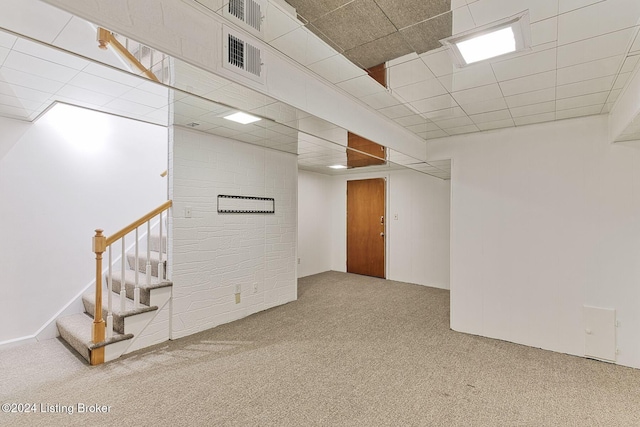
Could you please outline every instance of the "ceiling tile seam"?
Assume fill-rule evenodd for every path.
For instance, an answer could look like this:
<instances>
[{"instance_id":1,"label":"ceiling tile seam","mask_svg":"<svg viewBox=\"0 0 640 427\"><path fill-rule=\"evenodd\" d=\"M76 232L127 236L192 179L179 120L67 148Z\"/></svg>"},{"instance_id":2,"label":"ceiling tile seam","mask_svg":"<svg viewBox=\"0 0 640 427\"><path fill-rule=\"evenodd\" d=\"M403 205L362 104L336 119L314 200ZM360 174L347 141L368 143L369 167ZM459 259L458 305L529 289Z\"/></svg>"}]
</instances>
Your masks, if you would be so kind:
<instances>
[{"instance_id":1,"label":"ceiling tile seam","mask_svg":"<svg viewBox=\"0 0 640 427\"><path fill-rule=\"evenodd\" d=\"M434 122L428 118L422 113L413 110L413 105L405 100L400 94L396 93L391 95L393 96L400 99L402 103L398 105L402 105L407 106L407 105L411 106L411 110L410 111L414 114L419 116L425 119L426 123L432 123L436 126L441 130L446 133L442 128ZM408 117L412 115L406 115L408 116L403 116L397 118ZM458 104L456 100L452 98L456 104ZM417 134L416 132L412 132L412 133ZM390 107L384 107L387 108L392 108Z\"/></svg>"},{"instance_id":2,"label":"ceiling tile seam","mask_svg":"<svg viewBox=\"0 0 640 427\"><path fill-rule=\"evenodd\" d=\"M50 44L53 45L60 36L62 34L73 19L74 15L72 13L69 19L64 25L61 29L56 35L53 39Z\"/></svg>"},{"instance_id":3,"label":"ceiling tile seam","mask_svg":"<svg viewBox=\"0 0 640 427\"><path fill-rule=\"evenodd\" d=\"M420 25L426 22L440 17L449 14L453 12L453 10L451 10L435 15L422 21L414 23L405 27L399 28L398 31L401 32L406 29Z\"/></svg>"},{"instance_id":4,"label":"ceiling tile seam","mask_svg":"<svg viewBox=\"0 0 640 427\"><path fill-rule=\"evenodd\" d=\"M313 22L325 17L330 14L335 12L347 6L352 3L353 3L358 0L352 0L336 8L331 10L326 13L319 16L312 20L307 19L306 17L304 18L309 24L313 24Z\"/></svg>"},{"instance_id":5,"label":"ceiling tile seam","mask_svg":"<svg viewBox=\"0 0 640 427\"><path fill-rule=\"evenodd\" d=\"M391 24L396 30L395 32L399 32L400 29L399 29L378 3L377 0L373 0L374 2L374 3L385 17Z\"/></svg>"},{"instance_id":6,"label":"ceiling tile seam","mask_svg":"<svg viewBox=\"0 0 640 427\"><path fill-rule=\"evenodd\" d=\"M560 44L559 40L556 41L558 48L563 47L567 47L574 44L606 36L626 31L630 29L639 28L640 24L636 24L629 26L625 27L616 29L616 30L604 33L600 33L597 35L579 39L566 43ZM631 43L628 43L627 53L631 47ZM559 26L559 19L558 24ZM559 27L558 30L559 32Z\"/></svg>"},{"instance_id":7,"label":"ceiling tile seam","mask_svg":"<svg viewBox=\"0 0 640 427\"><path fill-rule=\"evenodd\" d=\"M505 100L505 105L506 103L506 97L504 94L502 87L499 83L499 81L496 75L495 70L493 67L493 64L490 64L490 67L492 71L494 77L497 83L503 99ZM509 108L507 103L507 109L509 113L511 120L513 121L514 119L510 109Z\"/></svg>"}]
</instances>

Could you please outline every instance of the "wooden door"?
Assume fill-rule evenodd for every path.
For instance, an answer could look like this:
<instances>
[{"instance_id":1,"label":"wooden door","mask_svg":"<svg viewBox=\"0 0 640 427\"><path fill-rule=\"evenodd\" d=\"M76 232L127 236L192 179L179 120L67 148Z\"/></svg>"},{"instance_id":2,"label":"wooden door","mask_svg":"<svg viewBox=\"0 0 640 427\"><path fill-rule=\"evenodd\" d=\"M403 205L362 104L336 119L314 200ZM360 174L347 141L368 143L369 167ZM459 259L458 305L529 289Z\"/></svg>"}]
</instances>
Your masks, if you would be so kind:
<instances>
[{"instance_id":1,"label":"wooden door","mask_svg":"<svg viewBox=\"0 0 640 427\"><path fill-rule=\"evenodd\" d=\"M347 181L347 272L377 277L385 278L385 179L380 178L376 179Z\"/></svg>"}]
</instances>

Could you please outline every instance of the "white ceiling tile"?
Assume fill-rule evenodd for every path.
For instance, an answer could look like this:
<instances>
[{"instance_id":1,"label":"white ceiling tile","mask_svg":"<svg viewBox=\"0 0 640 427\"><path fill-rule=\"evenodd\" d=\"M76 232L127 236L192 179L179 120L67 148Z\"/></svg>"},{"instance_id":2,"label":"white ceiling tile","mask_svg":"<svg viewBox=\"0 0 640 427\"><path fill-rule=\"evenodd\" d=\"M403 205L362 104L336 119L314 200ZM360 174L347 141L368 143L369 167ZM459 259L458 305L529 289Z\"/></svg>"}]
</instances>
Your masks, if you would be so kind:
<instances>
[{"instance_id":1,"label":"white ceiling tile","mask_svg":"<svg viewBox=\"0 0 640 427\"><path fill-rule=\"evenodd\" d=\"M514 119L516 126L520 126L538 123L547 122L555 120L555 112L549 112L551 113L546 113L527 116L515 118Z\"/></svg>"},{"instance_id":2,"label":"white ceiling tile","mask_svg":"<svg viewBox=\"0 0 640 427\"><path fill-rule=\"evenodd\" d=\"M448 136L448 134L442 130L435 130L437 131L425 132L420 134L421 137L426 140L440 138Z\"/></svg>"},{"instance_id":3,"label":"white ceiling tile","mask_svg":"<svg viewBox=\"0 0 640 427\"><path fill-rule=\"evenodd\" d=\"M27 110L23 108L4 105L0 105L0 115L18 118L23 119L29 119L32 112L31 110Z\"/></svg>"},{"instance_id":4,"label":"white ceiling tile","mask_svg":"<svg viewBox=\"0 0 640 427\"><path fill-rule=\"evenodd\" d=\"M97 64L91 63L83 70L83 72L114 81L118 83L133 87L139 86L148 79L117 70Z\"/></svg>"},{"instance_id":5,"label":"white ceiling tile","mask_svg":"<svg viewBox=\"0 0 640 427\"><path fill-rule=\"evenodd\" d=\"M436 51L430 51L420 55L421 60L427 65L433 74L437 77L453 73L456 69L446 48L441 48Z\"/></svg>"},{"instance_id":6,"label":"white ceiling tile","mask_svg":"<svg viewBox=\"0 0 640 427\"><path fill-rule=\"evenodd\" d=\"M0 27L13 31L19 34L27 35L35 39L51 43L64 27L71 20L72 15L59 9L37 0L23 0L19 1L3 1L2 8L2 13L0 13Z\"/></svg>"},{"instance_id":7,"label":"white ceiling tile","mask_svg":"<svg viewBox=\"0 0 640 427\"><path fill-rule=\"evenodd\" d=\"M515 107L510 109L511 114L514 119L525 116L533 115L537 115L545 113L555 112L556 108L556 104L555 100L550 102L546 102L519 107Z\"/></svg>"},{"instance_id":8,"label":"white ceiling tile","mask_svg":"<svg viewBox=\"0 0 640 427\"><path fill-rule=\"evenodd\" d=\"M632 74L633 73L630 72L626 73L620 73L617 77L612 88L613 89L620 89L624 88L624 87Z\"/></svg>"},{"instance_id":9,"label":"white ceiling tile","mask_svg":"<svg viewBox=\"0 0 640 427\"><path fill-rule=\"evenodd\" d=\"M40 107L44 103L42 102L34 101L18 98L14 96L8 95L0 94L0 104L2 105L14 107L32 111Z\"/></svg>"},{"instance_id":10,"label":"white ceiling tile","mask_svg":"<svg viewBox=\"0 0 640 427\"><path fill-rule=\"evenodd\" d=\"M557 28L558 18L556 17L551 18L536 22L531 24L531 45L536 46L541 45L546 43L555 42L557 39Z\"/></svg>"},{"instance_id":11,"label":"white ceiling tile","mask_svg":"<svg viewBox=\"0 0 640 427\"><path fill-rule=\"evenodd\" d=\"M512 120L509 110L505 109L506 110L500 110L492 112L478 114L469 116L473 121L477 125L481 123L494 122L508 120Z\"/></svg>"},{"instance_id":12,"label":"white ceiling tile","mask_svg":"<svg viewBox=\"0 0 640 427\"><path fill-rule=\"evenodd\" d=\"M12 69L4 67L0 69L0 73L6 82L11 84L33 89L38 90L43 92L54 93L64 86L63 83L40 77Z\"/></svg>"},{"instance_id":13,"label":"white ceiling tile","mask_svg":"<svg viewBox=\"0 0 640 427\"><path fill-rule=\"evenodd\" d=\"M494 75L493 70L489 64L478 64L467 67L452 74L440 77L438 79L441 83L449 92L453 92L472 88L487 85L492 83L496 83L496 79Z\"/></svg>"},{"instance_id":14,"label":"white ceiling tile","mask_svg":"<svg viewBox=\"0 0 640 427\"><path fill-rule=\"evenodd\" d=\"M558 27L558 44L562 45L599 36L635 26L640 15L640 2L634 1L605 1L597 3L565 13L559 16ZM615 3L625 3L623 5Z\"/></svg>"},{"instance_id":15,"label":"white ceiling tile","mask_svg":"<svg viewBox=\"0 0 640 427\"><path fill-rule=\"evenodd\" d=\"M616 74L624 58L623 56L616 56L567 67L557 69L557 81L558 85L561 85L608 76Z\"/></svg>"},{"instance_id":16,"label":"white ceiling tile","mask_svg":"<svg viewBox=\"0 0 640 427\"><path fill-rule=\"evenodd\" d=\"M158 109L146 115L149 119L149 120L153 122L164 126L168 126L169 115L167 109Z\"/></svg>"},{"instance_id":17,"label":"white ceiling tile","mask_svg":"<svg viewBox=\"0 0 640 427\"><path fill-rule=\"evenodd\" d=\"M10 49L12 48L14 43L17 41L17 37L2 31L0 31L0 47L4 47Z\"/></svg>"},{"instance_id":18,"label":"white ceiling tile","mask_svg":"<svg viewBox=\"0 0 640 427\"><path fill-rule=\"evenodd\" d=\"M558 111L567 109L571 109L580 107L596 105L602 105L606 102L610 92L601 92L598 93L574 97L570 98L560 99L556 101L556 108Z\"/></svg>"},{"instance_id":19,"label":"white ceiling tile","mask_svg":"<svg viewBox=\"0 0 640 427\"><path fill-rule=\"evenodd\" d=\"M386 92L377 93L360 98L364 102L370 106L375 109L379 109L389 107L395 105L399 105L400 101L385 91Z\"/></svg>"},{"instance_id":20,"label":"white ceiling tile","mask_svg":"<svg viewBox=\"0 0 640 427\"><path fill-rule=\"evenodd\" d=\"M510 96L543 89L555 87L556 83L556 72L555 70L549 71L515 79L503 81L499 83L502 91L505 96Z\"/></svg>"},{"instance_id":21,"label":"white ceiling tile","mask_svg":"<svg viewBox=\"0 0 640 427\"><path fill-rule=\"evenodd\" d=\"M337 83L337 86L343 89L352 95L358 98L382 92L386 92L386 89L376 81L367 75Z\"/></svg>"},{"instance_id":22,"label":"white ceiling tile","mask_svg":"<svg viewBox=\"0 0 640 427\"><path fill-rule=\"evenodd\" d=\"M407 126L406 129L414 133L421 133L439 130L441 129L435 124L433 123L420 123L422 124L410 125L412 126Z\"/></svg>"},{"instance_id":23,"label":"white ceiling tile","mask_svg":"<svg viewBox=\"0 0 640 427\"><path fill-rule=\"evenodd\" d=\"M454 107L432 111L423 113L424 116L431 120L443 120L452 118L463 117L467 116L466 112L459 106Z\"/></svg>"},{"instance_id":24,"label":"white ceiling tile","mask_svg":"<svg viewBox=\"0 0 640 427\"><path fill-rule=\"evenodd\" d=\"M447 94L430 98L412 102L411 105L415 110L421 113L453 107L457 107L458 105L451 95Z\"/></svg>"},{"instance_id":25,"label":"white ceiling tile","mask_svg":"<svg viewBox=\"0 0 640 427\"><path fill-rule=\"evenodd\" d=\"M356 77L366 75L366 72L357 67L342 55L336 54L336 55L309 65L308 68L320 75L334 84L343 81L355 78Z\"/></svg>"},{"instance_id":26,"label":"white ceiling tile","mask_svg":"<svg viewBox=\"0 0 640 427\"><path fill-rule=\"evenodd\" d=\"M409 126L426 123L426 119L424 117L417 115L411 115L413 116L408 116L395 119L394 121L395 121L402 126Z\"/></svg>"},{"instance_id":27,"label":"white ceiling tile","mask_svg":"<svg viewBox=\"0 0 640 427\"><path fill-rule=\"evenodd\" d=\"M478 114L488 112L496 111L508 108L504 98L493 99L465 104L460 105L466 113L470 115L474 114Z\"/></svg>"},{"instance_id":28,"label":"white ceiling tile","mask_svg":"<svg viewBox=\"0 0 640 427\"><path fill-rule=\"evenodd\" d=\"M63 52L56 49L23 39L18 39L14 45L13 50L38 58L71 68L78 70L81 70L89 64L89 61L68 53Z\"/></svg>"},{"instance_id":29,"label":"white ceiling tile","mask_svg":"<svg viewBox=\"0 0 640 427\"><path fill-rule=\"evenodd\" d=\"M378 110L382 114L392 119L413 115L416 114L404 105L397 105L395 106L389 107Z\"/></svg>"},{"instance_id":30,"label":"white ceiling tile","mask_svg":"<svg viewBox=\"0 0 640 427\"><path fill-rule=\"evenodd\" d=\"M556 69L556 49L549 49L539 52L535 52L515 58L509 59L492 64L496 76L499 81L509 80L552 70Z\"/></svg>"},{"instance_id":31,"label":"white ceiling tile","mask_svg":"<svg viewBox=\"0 0 640 427\"><path fill-rule=\"evenodd\" d=\"M48 92L44 92L17 85L0 84L0 93L17 97L17 98L44 103L51 97L52 93Z\"/></svg>"},{"instance_id":32,"label":"white ceiling tile","mask_svg":"<svg viewBox=\"0 0 640 427\"><path fill-rule=\"evenodd\" d=\"M459 104L468 104L475 103L486 100L494 99L503 97L498 83L488 85L474 88L456 92L451 94L458 103Z\"/></svg>"},{"instance_id":33,"label":"white ceiling tile","mask_svg":"<svg viewBox=\"0 0 640 427\"><path fill-rule=\"evenodd\" d=\"M435 78L435 76L420 58L403 62L397 65L387 68L388 86L393 89L404 86Z\"/></svg>"},{"instance_id":34,"label":"white ceiling tile","mask_svg":"<svg viewBox=\"0 0 640 427\"><path fill-rule=\"evenodd\" d=\"M579 117L584 116L596 115L601 114L602 108L601 104L594 106L590 106L564 110L556 112L556 120Z\"/></svg>"},{"instance_id":35,"label":"white ceiling tile","mask_svg":"<svg viewBox=\"0 0 640 427\"><path fill-rule=\"evenodd\" d=\"M536 91L528 92L516 95L505 97L505 99L509 108L514 108L533 104L537 104L545 102L552 101L556 99L556 88L549 88Z\"/></svg>"},{"instance_id":36,"label":"white ceiling tile","mask_svg":"<svg viewBox=\"0 0 640 427\"><path fill-rule=\"evenodd\" d=\"M164 97L153 94L136 88L129 91L121 96L120 98L157 109L168 105L169 101L168 97Z\"/></svg>"},{"instance_id":37,"label":"white ceiling tile","mask_svg":"<svg viewBox=\"0 0 640 427\"><path fill-rule=\"evenodd\" d=\"M445 129L447 130L445 131L450 135L457 135L469 133L478 132L479 128L474 124L470 124L472 125L466 125L458 127Z\"/></svg>"},{"instance_id":38,"label":"white ceiling tile","mask_svg":"<svg viewBox=\"0 0 640 427\"><path fill-rule=\"evenodd\" d=\"M301 23L290 16L272 3L268 1L266 15L269 17L266 20L264 32L265 41L270 42L275 39L300 27Z\"/></svg>"},{"instance_id":39,"label":"white ceiling tile","mask_svg":"<svg viewBox=\"0 0 640 427\"><path fill-rule=\"evenodd\" d=\"M67 85L62 88L54 95L55 99L61 99L58 97L62 97L101 106L109 102L114 99L114 97L78 87Z\"/></svg>"},{"instance_id":40,"label":"white ceiling tile","mask_svg":"<svg viewBox=\"0 0 640 427\"><path fill-rule=\"evenodd\" d=\"M453 10L452 17L452 35L458 34L474 29L476 25L471 14L470 10L466 4L466 2L464 6L455 7L453 1L451 8Z\"/></svg>"},{"instance_id":41,"label":"white ceiling tile","mask_svg":"<svg viewBox=\"0 0 640 427\"><path fill-rule=\"evenodd\" d=\"M628 43L633 33L633 29L627 29L570 44L558 47L558 67L561 68L587 62L618 55L626 55Z\"/></svg>"},{"instance_id":42,"label":"white ceiling tile","mask_svg":"<svg viewBox=\"0 0 640 427\"><path fill-rule=\"evenodd\" d=\"M305 28L300 27L270 42L271 46L277 49L295 61L301 64L307 64L306 58L307 54L307 39L309 35Z\"/></svg>"},{"instance_id":43,"label":"white ceiling tile","mask_svg":"<svg viewBox=\"0 0 640 427\"><path fill-rule=\"evenodd\" d=\"M634 42L631 47L629 51L631 53L636 53L640 52L640 33L639 31L636 35Z\"/></svg>"},{"instance_id":44,"label":"white ceiling tile","mask_svg":"<svg viewBox=\"0 0 640 427\"><path fill-rule=\"evenodd\" d=\"M636 65L640 59L640 55L636 55L636 56L629 57L625 59L624 63L620 71L622 73L629 72L633 71Z\"/></svg>"},{"instance_id":45,"label":"white ceiling tile","mask_svg":"<svg viewBox=\"0 0 640 427\"><path fill-rule=\"evenodd\" d=\"M59 82L65 83L72 79L78 72L77 70L37 58L15 51L11 51L5 61L3 67L10 68Z\"/></svg>"},{"instance_id":46,"label":"white ceiling tile","mask_svg":"<svg viewBox=\"0 0 640 427\"><path fill-rule=\"evenodd\" d=\"M139 89L162 97L169 98L169 88L153 81L145 80L142 84L137 87Z\"/></svg>"},{"instance_id":47,"label":"white ceiling tile","mask_svg":"<svg viewBox=\"0 0 640 427\"><path fill-rule=\"evenodd\" d=\"M115 98L120 96L132 89L130 86L124 85L111 80L106 79L90 74L82 72L75 76L68 84L78 87L109 95Z\"/></svg>"},{"instance_id":48,"label":"white ceiling tile","mask_svg":"<svg viewBox=\"0 0 640 427\"><path fill-rule=\"evenodd\" d=\"M495 0L491 1L479 1L468 4L476 25L480 26L492 23L529 9L531 22L537 22L557 15L558 11L558 0L537 0L533 1L521 0Z\"/></svg>"},{"instance_id":49,"label":"white ceiling tile","mask_svg":"<svg viewBox=\"0 0 640 427\"><path fill-rule=\"evenodd\" d=\"M615 89L611 91L606 101L608 103L613 103L615 102L622 91L621 89Z\"/></svg>"},{"instance_id":50,"label":"white ceiling tile","mask_svg":"<svg viewBox=\"0 0 640 427\"><path fill-rule=\"evenodd\" d=\"M580 8L587 6L592 4L601 2L606 0L559 0L559 13L561 14Z\"/></svg>"},{"instance_id":51,"label":"white ceiling tile","mask_svg":"<svg viewBox=\"0 0 640 427\"><path fill-rule=\"evenodd\" d=\"M420 59L420 57L417 53L413 52L412 53L387 61L387 67L394 67L405 62L411 61L413 60Z\"/></svg>"},{"instance_id":52,"label":"white ceiling tile","mask_svg":"<svg viewBox=\"0 0 640 427\"><path fill-rule=\"evenodd\" d=\"M456 128L464 126L474 125L473 121L469 117L466 116L462 117L458 117L449 119L439 120L435 120L433 121L437 126L446 131L449 129Z\"/></svg>"},{"instance_id":53,"label":"white ceiling tile","mask_svg":"<svg viewBox=\"0 0 640 427\"><path fill-rule=\"evenodd\" d=\"M557 98L559 99L572 97L611 90L616 76L608 76L605 77L589 80L558 86L556 90Z\"/></svg>"},{"instance_id":54,"label":"white ceiling tile","mask_svg":"<svg viewBox=\"0 0 640 427\"><path fill-rule=\"evenodd\" d=\"M8 48L5 48L0 46L0 66L2 66L4 62L10 51Z\"/></svg>"},{"instance_id":55,"label":"white ceiling tile","mask_svg":"<svg viewBox=\"0 0 640 427\"><path fill-rule=\"evenodd\" d=\"M311 32L307 30L309 35L306 41L306 57L304 65L311 64L330 57L338 53L326 43L317 36Z\"/></svg>"},{"instance_id":56,"label":"white ceiling tile","mask_svg":"<svg viewBox=\"0 0 640 427\"><path fill-rule=\"evenodd\" d=\"M479 129L484 131L489 130L507 128L515 126L514 120L510 118L508 119L491 122L482 123L478 123L477 126Z\"/></svg>"},{"instance_id":57,"label":"white ceiling tile","mask_svg":"<svg viewBox=\"0 0 640 427\"><path fill-rule=\"evenodd\" d=\"M395 89L394 92L396 93L406 101L411 102L436 96L445 94L448 92L437 79L431 79Z\"/></svg>"}]
</instances>

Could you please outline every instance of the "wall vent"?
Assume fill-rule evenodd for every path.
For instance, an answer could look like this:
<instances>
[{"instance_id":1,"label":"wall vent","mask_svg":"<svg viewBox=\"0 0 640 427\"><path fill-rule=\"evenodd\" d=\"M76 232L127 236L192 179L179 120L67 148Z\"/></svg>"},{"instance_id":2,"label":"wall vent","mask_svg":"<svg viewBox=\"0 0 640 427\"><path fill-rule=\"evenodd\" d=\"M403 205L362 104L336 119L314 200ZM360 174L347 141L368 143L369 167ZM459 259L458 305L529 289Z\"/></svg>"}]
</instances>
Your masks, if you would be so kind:
<instances>
[{"instance_id":1,"label":"wall vent","mask_svg":"<svg viewBox=\"0 0 640 427\"><path fill-rule=\"evenodd\" d=\"M263 28L264 12L266 8L263 0L229 0L229 2L224 9L224 15L239 24L241 27L262 38L263 34Z\"/></svg>"},{"instance_id":2,"label":"wall vent","mask_svg":"<svg viewBox=\"0 0 640 427\"><path fill-rule=\"evenodd\" d=\"M264 84L265 80L264 72L263 68L262 49L239 33L237 33L225 26L223 32L224 47L223 68L229 70L258 82Z\"/></svg>"}]
</instances>

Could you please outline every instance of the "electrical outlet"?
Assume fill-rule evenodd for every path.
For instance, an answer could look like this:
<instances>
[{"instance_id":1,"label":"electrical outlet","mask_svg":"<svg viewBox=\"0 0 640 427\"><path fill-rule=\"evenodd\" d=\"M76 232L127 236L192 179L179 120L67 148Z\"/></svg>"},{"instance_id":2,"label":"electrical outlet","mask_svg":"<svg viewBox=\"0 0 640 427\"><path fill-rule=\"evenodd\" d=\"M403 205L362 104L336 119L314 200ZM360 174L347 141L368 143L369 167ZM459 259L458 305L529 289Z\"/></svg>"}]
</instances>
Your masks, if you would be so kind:
<instances>
[{"instance_id":1,"label":"electrical outlet","mask_svg":"<svg viewBox=\"0 0 640 427\"><path fill-rule=\"evenodd\" d=\"M190 207L185 207L185 218L191 218L192 216L192 208Z\"/></svg>"},{"instance_id":2,"label":"electrical outlet","mask_svg":"<svg viewBox=\"0 0 640 427\"><path fill-rule=\"evenodd\" d=\"M255 282L253 284L253 292L254 294L258 292L258 284L259 283Z\"/></svg>"}]
</instances>

